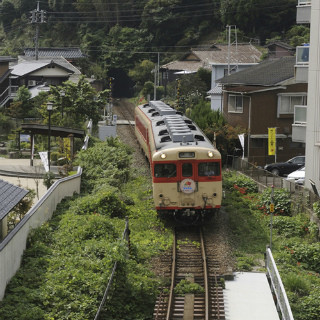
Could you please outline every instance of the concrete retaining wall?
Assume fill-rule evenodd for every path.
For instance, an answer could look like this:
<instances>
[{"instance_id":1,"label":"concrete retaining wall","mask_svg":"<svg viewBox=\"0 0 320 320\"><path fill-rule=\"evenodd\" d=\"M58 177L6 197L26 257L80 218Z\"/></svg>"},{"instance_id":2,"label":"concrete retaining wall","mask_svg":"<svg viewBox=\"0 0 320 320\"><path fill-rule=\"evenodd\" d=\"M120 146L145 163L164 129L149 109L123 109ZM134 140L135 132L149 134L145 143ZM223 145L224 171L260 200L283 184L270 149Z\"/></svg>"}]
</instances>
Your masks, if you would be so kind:
<instances>
[{"instance_id":1,"label":"concrete retaining wall","mask_svg":"<svg viewBox=\"0 0 320 320\"><path fill-rule=\"evenodd\" d=\"M23 253L26 247L27 238L30 231L40 226L51 218L54 211L55 211L57 204L61 202L64 198L80 192L81 176L82 170L80 167L76 175L57 180L35 205L29 211L20 222L8 235L0 244L0 301L4 297L6 286L10 280L18 270L20 266Z\"/></svg>"}]
</instances>

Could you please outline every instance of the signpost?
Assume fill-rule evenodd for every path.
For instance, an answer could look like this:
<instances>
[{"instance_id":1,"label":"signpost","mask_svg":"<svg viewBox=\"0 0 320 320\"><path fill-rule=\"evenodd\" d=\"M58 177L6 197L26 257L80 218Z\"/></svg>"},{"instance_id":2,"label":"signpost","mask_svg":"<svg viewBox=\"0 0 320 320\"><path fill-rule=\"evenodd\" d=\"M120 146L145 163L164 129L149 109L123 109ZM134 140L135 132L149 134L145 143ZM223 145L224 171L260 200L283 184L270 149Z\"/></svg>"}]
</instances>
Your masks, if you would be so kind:
<instances>
[{"instance_id":1,"label":"signpost","mask_svg":"<svg viewBox=\"0 0 320 320\"><path fill-rule=\"evenodd\" d=\"M271 201L269 209L270 209L270 250L272 250L272 235L273 221L274 205L274 186L272 186L271 197Z\"/></svg>"}]
</instances>

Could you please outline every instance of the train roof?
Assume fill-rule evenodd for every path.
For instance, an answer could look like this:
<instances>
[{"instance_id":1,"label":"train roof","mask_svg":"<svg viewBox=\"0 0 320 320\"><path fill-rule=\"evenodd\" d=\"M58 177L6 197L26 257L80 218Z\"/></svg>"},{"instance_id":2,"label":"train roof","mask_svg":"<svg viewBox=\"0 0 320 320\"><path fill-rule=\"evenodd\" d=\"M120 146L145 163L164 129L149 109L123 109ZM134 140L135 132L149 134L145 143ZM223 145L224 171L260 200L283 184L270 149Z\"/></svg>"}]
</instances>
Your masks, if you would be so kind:
<instances>
[{"instance_id":1,"label":"train roof","mask_svg":"<svg viewBox=\"0 0 320 320\"><path fill-rule=\"evenodd\" d=\"M186 117L180 112L174 109L170 106L161 101L151 101L147 104L137 106L148 118L151 122L156 150L170 148L175 148L179 145L184 146L195 146L213 149L214 148L210 141L193 121Z\"/></svg>"}]
</instances>

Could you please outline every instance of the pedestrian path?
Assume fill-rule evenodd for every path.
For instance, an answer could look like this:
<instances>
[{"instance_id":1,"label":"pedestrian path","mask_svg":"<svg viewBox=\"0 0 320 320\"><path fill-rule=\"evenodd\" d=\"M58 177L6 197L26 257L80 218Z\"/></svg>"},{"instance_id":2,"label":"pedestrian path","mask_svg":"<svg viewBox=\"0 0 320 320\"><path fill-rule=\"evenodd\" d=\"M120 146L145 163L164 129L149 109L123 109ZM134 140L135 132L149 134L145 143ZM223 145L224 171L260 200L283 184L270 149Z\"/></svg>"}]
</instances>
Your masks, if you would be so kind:
<instances>
[{"instance_id":1,"label":"pedestrian path","mask_svg":"<svg viewBox=\"0 0 320 320\"><path fill-rule=\"evenodd\" d=\"M261 273L247 272L248 273L236 272L233 281L226 281L226 287L224 291L224 299L226 316L226 320L279 320L279 316L276 308L268 281L265 273Z\"/></svg>"},{"instance_id":2,"label":"pedestrian path","mask_svg":"<svg viewBox=\"0 0 320 320\"><path fill-rule=\"evenodd\" d=\"M30 165L30 159L14 159L0 158L0 175L9 176L20 177L31 178L42 177L46 172L42 163L41 160L37 159L34 160L33 166ZM51 166L50 169L55 175L59 175L59 171L57 166Z\"/></svg>"},{"instance_id":3,"label":"pedestrian path","mask_svg":"<svg viewBox=\"0 0 320 320\"><path fill-rule=\"evenodd\" d=\"M42 163L41 160L37 159L34 160L34 166L30 166L30 159L9 159L0 157L0 179L25 189L31 189L36 192L36 196L34 200L34 204L46 193L47 189L43 182L43 176L46 172ZM51 170L54 174L58 175L58 167L54 166L51 166Z\"/></svg>"}]
</instances>

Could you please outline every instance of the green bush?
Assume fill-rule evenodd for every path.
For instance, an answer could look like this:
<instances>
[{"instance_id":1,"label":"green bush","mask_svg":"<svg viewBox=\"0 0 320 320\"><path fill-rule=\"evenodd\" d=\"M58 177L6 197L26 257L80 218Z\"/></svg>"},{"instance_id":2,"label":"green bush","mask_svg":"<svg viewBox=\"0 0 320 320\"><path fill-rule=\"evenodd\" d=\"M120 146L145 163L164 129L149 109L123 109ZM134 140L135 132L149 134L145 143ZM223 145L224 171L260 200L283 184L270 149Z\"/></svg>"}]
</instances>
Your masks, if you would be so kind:
<instances>
[{"instance_id":1,"label":"green bush","mask_svg":"<svg viewBox=\"0 0 320 320\"><path fill-rule=\"evenodd\" d=\"M244 194L251 193L256 193L258 192L258 188L256 182L250 178L244 175L238 174L230 174L230 173L223 176L223 183L225 188L229 190L235 189Z\"/></svg>"},{"instance_id":2,"label":"green bush","mask_svg":"<svg viewBox=\"0 0 320 320\"><path fill-rule=\"evenodd\" d=\"M106 215L110 217L117 217L122 218L126 216L127 210L125 204L119 199L117 190L108 188L109 190L101 189L97 192L90 194L78 199L75 205L75 213L83 215L84 214L91 214Z\"/></svg>"},{"instance_id":3,"label":"green bush","mask_svg":"<svg viewBox=\"0 0 320 320\"><path fill-rule=\"evenodd\" d=\"M315 214L316 214L319 219L320 219L320 203L319 201L314 203L313 204L313 210Z\"/></svg>"},{"instance_id":4,"label":"green bush","mask_svg":"<svg viewBox=\"0 0 320 320\"><path fill-rule=\"evenodd\" d=\"M283 216L275 216L273 220L273 227L279 235L281 235L285 237L302 237L308 234L313 230L314 224L310 222L309 218L305 215L301 214L293 217Z\"/></svg>"},{"instance_id":5,"label":"green bush","mask_svg":"<svg viewBox=\"0 0 320 320\"><path fill-rule=\"evenodd\" d=\"M290 216L291 214L291 200L290 193L284 189L274 189L273 194L274 212L272 212L276 215L285 215ZM257 204L258 209L262 211L265 214L270 214L270 208L272 189L268 188L269 189L265 189L263 193L259 195L258 199Z\"/></svg>"},{"instance_id":6,"label":"green bush","mask_svg":"<svg viewBox=\"0 0 320 320\"><path fill-rule=\"evenodd\" d=\"M204 288L198 284L196 283L190 282L189 280L183 279L175 286L174 291L176 295L195 294L199 294L204 293Z\"/></svg>"},{"instance_id":7,"label":"green bush","mask_svg":"<svg viewBox=\"0 0 320 320\"><path fill-rule=\"evenodd\" d=\"M298 244L291 246L290 251L292 255L292 257L296 260L298 265L300 265L306 269L311 270L315 272L319 272L320 268L320 242L315 242L317 243L307 244L303 244L305 243Z\"/></svg>"},{"instance_id":8,"label":"green bush","mask_svg":"<svg viewBox=\"0 0 320 320\"><path fill-rule=\"evenodd\" d=\"M287 289L301 297L306 295L310 293L311 284L307 279L296 273L291 272L289 273L284 275L283 280L284 285Z\"/></svg>"}]
</instances>

